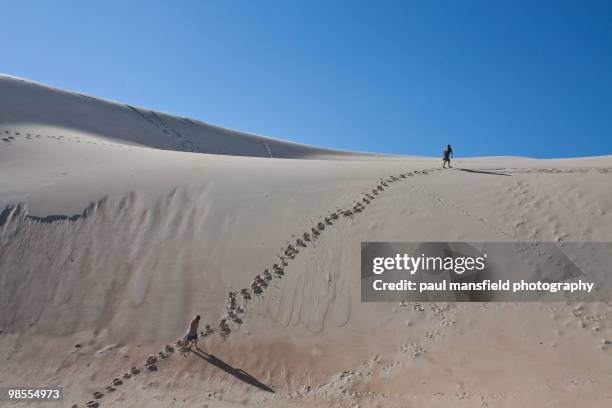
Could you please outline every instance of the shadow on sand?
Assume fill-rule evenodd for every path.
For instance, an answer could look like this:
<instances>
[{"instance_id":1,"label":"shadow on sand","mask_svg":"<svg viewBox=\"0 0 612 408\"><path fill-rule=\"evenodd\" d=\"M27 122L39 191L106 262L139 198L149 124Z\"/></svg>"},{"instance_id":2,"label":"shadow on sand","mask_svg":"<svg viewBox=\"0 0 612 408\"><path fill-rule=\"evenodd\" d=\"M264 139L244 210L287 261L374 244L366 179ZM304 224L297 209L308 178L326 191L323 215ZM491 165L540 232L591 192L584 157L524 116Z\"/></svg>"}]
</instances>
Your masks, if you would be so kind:
<instances>
[{"instance_id":1,"label":"shadow on sand","mask_svg":"<svg viewBox=\"0 0 612 408\"><path fill-rule=\"evenodd\" d=\"M205 352L199 348L194 349L190 349L192 353L220 369L240 380L246 383L256 387L264 391L274 393L276 392L273 389L259 381L246 372L241 369L236 368L232 367L228 364L211 354Z\"/></svg>"},{"instance_id":2,"label":"shadow on sand","mask_svg":"<svg viewBox=\"0 0 612 408\"><path fill-rule=\"evenodd\" d=\"M510 174L494 172L491 171L477 170L462 168L457 168L455 169L471 173L487 174L491 175L510 176L512 176Z\"/></svg>"}]
</instances>

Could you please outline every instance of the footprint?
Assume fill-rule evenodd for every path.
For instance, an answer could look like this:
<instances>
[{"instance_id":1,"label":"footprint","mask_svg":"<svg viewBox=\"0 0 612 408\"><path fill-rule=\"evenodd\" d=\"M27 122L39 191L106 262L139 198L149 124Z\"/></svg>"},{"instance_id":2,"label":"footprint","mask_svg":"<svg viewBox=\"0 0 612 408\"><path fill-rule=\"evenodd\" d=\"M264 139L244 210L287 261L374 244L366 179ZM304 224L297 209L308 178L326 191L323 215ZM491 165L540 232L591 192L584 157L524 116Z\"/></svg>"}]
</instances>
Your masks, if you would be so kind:
<instances>
[{"instance_id":1,"label":"footprint","mask_svg":"<svg viewBox=\"0 0 612 408\"><path fill-rule=\"evenodd\" d=\"M280 277L284 275L284 269L277 264L274 264L273 269L276 275Z\"/></svg>"}]
</instances>

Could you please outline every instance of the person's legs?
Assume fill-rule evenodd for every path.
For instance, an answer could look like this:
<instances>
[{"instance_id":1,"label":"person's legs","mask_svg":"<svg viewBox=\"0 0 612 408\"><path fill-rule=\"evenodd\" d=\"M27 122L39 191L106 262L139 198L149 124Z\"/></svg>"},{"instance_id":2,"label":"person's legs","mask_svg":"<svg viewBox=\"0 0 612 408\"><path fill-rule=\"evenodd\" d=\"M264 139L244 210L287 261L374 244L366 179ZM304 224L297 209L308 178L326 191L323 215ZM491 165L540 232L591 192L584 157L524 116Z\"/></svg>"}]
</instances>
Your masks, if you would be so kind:
<instances>
[{"instance_id":1,"label":"person's legs","mask_svg":"<svg viewBox=\"0 0 612 408\"><path fill-rule=\"evenodd\" d=\"M189 347L196 346L197 348L197 335L195 336L187 336L187 344Z\"/></svg>"}]
</instances>

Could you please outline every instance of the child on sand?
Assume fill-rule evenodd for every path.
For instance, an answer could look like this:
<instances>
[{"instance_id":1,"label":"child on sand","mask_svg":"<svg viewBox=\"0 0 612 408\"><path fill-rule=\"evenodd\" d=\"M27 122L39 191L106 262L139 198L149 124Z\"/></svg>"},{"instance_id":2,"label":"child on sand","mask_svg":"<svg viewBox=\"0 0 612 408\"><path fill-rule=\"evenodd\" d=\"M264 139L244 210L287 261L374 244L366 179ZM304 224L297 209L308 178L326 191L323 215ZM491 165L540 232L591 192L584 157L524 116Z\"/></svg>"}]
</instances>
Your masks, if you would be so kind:
<instances>
[{"instance_id":1,"label":"child on sand","mask_svg":"<svg viewBox=\"0 0 612 408\"><path fill-rule=\"evenodd\" d=\"M198 333L198 327L200 320L200 316L198 315L191 321L190 325L189 330L186 336L185 335L185 340L188 344L189 346L193 345L193 346L197 347Z\"/></svg>"}]
</instances>

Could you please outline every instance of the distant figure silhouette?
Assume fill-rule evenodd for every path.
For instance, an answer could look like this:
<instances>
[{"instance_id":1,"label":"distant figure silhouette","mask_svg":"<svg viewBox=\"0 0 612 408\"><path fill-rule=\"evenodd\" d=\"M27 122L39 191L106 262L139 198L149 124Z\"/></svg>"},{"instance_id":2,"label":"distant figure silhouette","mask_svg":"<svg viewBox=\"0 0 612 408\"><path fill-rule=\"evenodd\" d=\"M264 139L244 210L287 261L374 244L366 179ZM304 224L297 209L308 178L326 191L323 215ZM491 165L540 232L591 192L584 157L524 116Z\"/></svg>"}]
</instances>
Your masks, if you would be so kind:
<instances>
[{"instance_id":1,"label":"distant figure silhouette","mask_svg":"<svg viewBox=\"0 0 612 408\"><path fill-rule=\"evenodd\" d=\"M446 149L444 150L443 155L443 167L444 169L447 162L448 164L448 168L451 168L450 162L450 158L453 156L453 152L452 148L450 144L448 144Z\"/></svg>"}]
</instances>

